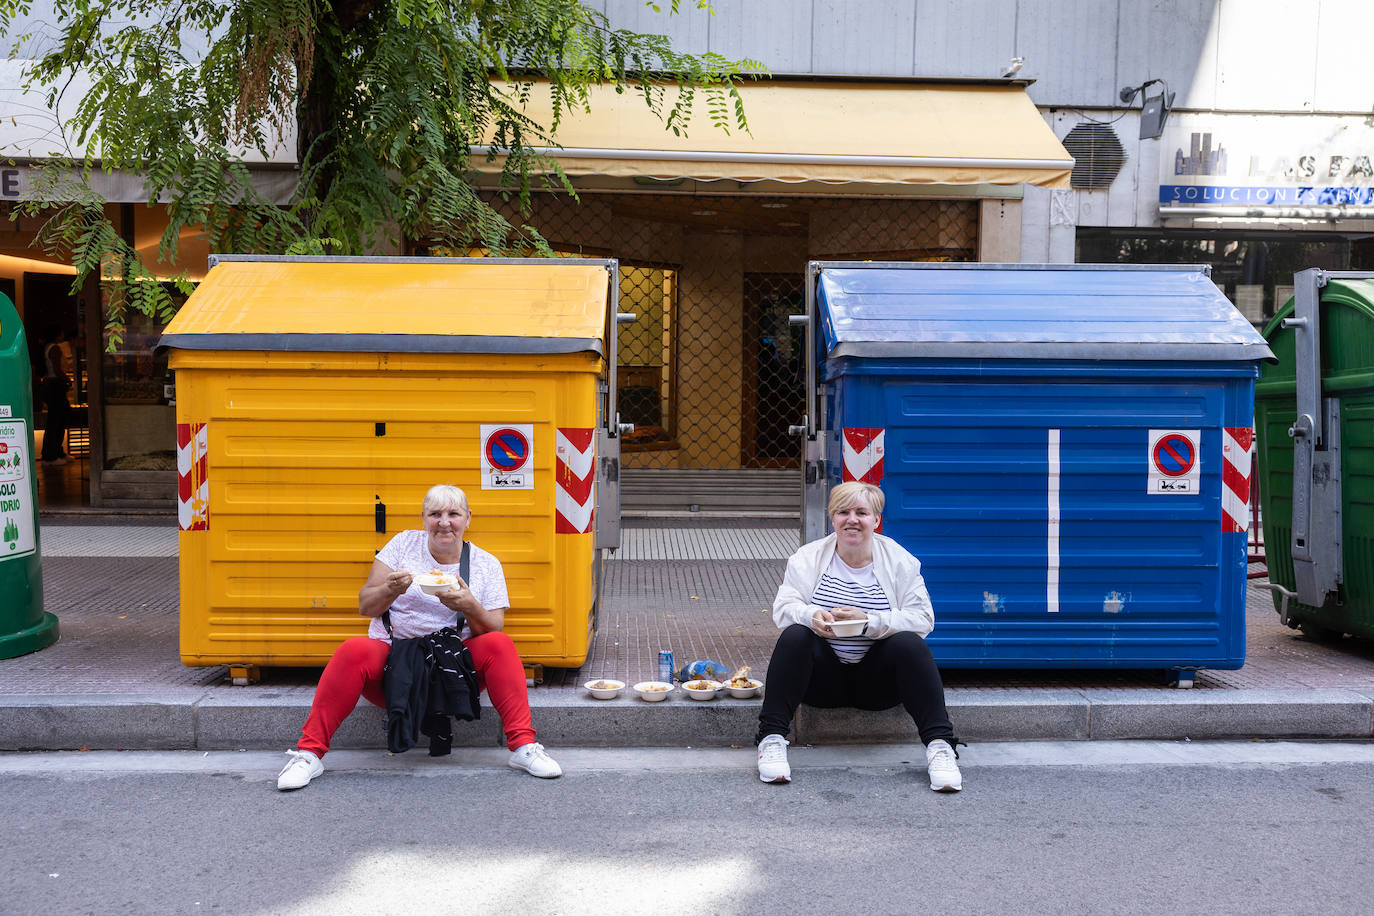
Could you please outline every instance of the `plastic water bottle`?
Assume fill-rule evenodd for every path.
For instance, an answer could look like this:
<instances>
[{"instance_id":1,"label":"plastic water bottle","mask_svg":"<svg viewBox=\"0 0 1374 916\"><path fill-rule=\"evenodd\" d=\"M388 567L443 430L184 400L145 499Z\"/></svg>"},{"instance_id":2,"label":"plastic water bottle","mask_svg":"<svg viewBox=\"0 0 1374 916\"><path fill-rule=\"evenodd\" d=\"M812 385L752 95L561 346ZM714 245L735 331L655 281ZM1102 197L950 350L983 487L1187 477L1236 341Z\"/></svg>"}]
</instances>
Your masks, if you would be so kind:
<instances>
[{"instance_id":1,"label":"plastic water bottle","mask_svg":"<svg viewBox=\"0 0 1374 916\"><path fill-rule=\"evenodd\" d=\"M661 649L658 654L658 680L668 684L672 684L674 680L674 665L673 654L671 650Z\"/></svg>"}]
</instances>

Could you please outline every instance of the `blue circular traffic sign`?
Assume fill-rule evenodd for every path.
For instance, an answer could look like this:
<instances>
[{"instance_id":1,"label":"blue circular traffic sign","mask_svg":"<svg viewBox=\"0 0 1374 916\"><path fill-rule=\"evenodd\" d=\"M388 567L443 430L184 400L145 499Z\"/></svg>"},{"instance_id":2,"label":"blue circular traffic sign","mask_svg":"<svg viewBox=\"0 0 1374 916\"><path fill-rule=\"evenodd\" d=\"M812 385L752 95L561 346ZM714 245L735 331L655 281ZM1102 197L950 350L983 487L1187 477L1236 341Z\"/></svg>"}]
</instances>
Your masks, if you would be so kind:
<instances>
[{"instance_id":1,"label":"blue circular traffic sign","mask_svg":"<svg viewBox=\"0 0 1374 916\"><path fill-rule=\"evenodd\" d=\"M524 433L512 428L503 428L497 430L488 437L485 449L485 456L492 467L503 472L517 471L527 463L530 455L530 445Z\"/></svg>"},{"instance_id":2,"label":"blue circular traffic sign","mask_svg":"<svg viewBox=\"0 0 1374 916\"><path fill-rule=\"evenodd\" d=\"M1177 477L1184 476L1192 470L1196 462L1196 449L1193 442L1184 435L1173 433L1161 437L1155 446L1152 457L1155 466L1160 473L1168 477Z\"/></svg>"}]
</instances>

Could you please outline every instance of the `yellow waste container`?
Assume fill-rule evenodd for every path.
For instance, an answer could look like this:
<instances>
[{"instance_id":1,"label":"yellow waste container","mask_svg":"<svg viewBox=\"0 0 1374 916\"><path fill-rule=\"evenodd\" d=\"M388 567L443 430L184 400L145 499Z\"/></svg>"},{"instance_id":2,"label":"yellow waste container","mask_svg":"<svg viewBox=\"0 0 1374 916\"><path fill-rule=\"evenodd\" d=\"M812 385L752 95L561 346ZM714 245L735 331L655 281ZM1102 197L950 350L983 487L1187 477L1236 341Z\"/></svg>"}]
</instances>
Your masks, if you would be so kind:
<instances>
[{"instance_id":1,"label":"yellow waste container","mask_svg":"<svg viewBox=\"0 0 1374 916\"><path fill-rule=\"evenodd\" d=\"M186 666L322 666L342 640L367 631L356 600L376 551L400 530L421 527L421 497L433 483L455 483L467 492L474 516L468 539L494 554L504 565L511 605L505 625L526 662L570 668L584 663L594 625L601 551L618 541L618 490L613 476L597 487L597 470L619 465L613 377L617 262L608 260L219 257L161 337L175 375L179 484L181 656Z\"/></svg>"}]
</instances>

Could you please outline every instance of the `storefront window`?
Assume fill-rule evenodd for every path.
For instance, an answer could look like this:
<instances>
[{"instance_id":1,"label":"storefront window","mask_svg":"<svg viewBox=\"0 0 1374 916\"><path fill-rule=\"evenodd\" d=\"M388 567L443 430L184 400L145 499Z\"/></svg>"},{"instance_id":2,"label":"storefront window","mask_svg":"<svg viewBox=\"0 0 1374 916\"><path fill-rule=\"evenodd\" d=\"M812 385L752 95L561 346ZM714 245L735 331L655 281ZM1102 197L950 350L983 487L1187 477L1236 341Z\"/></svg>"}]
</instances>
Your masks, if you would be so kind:
<instances>
[{"instance_id":1,"label":"storefront window","mask_svg":"<svg viewBox=\"0 0 1374 916\"><path fill-rule=\"evenodd\" d=\"M105 415L104 467L108 470L176 470L175 408L172 403L166 353L157 353L155 348L165 324L131 309L125 310L123 335L110 350L111 334L108 325L112 288L110 284L102 283L102 304L106 322L103 376ZM178 307L186 299L173 285L167 284L169 294Z\"/></svg>"},{"instance_id":2,"label":"storefront window","mask_svg":"<svg viewBox=\"0 0 1374 916\"><path fill-rule=\"evenodd\" d=\"M1331 270L1374 269L1374 238L1327 233L1213 232L1208 231L1080 229L1077 235L1077 262L1086 263L1210 264L1213 281L1251 322L1262 327L1292 295L1294 273L1311 267Z\"/></svg>"}]
</instances>

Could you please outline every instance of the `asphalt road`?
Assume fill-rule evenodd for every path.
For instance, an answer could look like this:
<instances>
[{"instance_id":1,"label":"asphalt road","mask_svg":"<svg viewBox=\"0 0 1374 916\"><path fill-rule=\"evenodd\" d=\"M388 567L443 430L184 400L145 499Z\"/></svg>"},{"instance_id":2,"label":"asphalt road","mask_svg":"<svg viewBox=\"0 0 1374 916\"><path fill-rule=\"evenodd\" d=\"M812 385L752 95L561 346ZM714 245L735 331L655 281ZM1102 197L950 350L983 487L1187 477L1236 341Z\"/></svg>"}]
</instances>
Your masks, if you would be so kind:
<instances>
[{"instance_id":1,"label":"asphalt road","mask_svg":"<svg viewBox=\"0 0 1374 916\"><path fill-rule=\"evenodd\" d=\"M0 755L4 868L0 870L0 913L484 913L703 916L714 913L1239 913L1356 912L1366 909L1374 830L1374 746L1356 743L1136 743L987 745L964 750L965 792L942 796L929 791L915 749L896 747L793 749L794 783L765 786L754 777L751 750L561 750L566 777L544 782L507 768L499 751L464 751L446 759L339 751L327 758L328 772L299 793L274 790L281 755L258 752L46 753Z\"/></svg>"}]
</instances>

